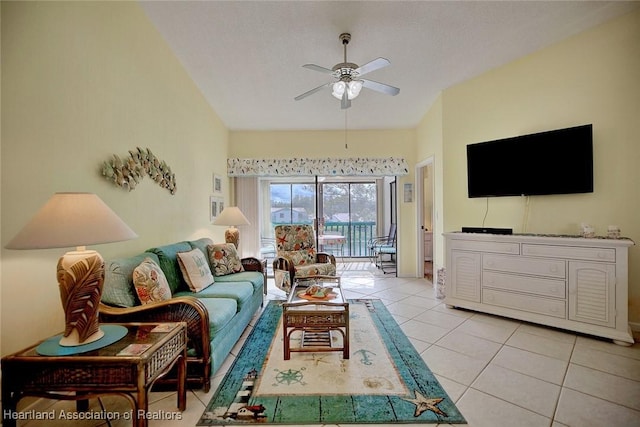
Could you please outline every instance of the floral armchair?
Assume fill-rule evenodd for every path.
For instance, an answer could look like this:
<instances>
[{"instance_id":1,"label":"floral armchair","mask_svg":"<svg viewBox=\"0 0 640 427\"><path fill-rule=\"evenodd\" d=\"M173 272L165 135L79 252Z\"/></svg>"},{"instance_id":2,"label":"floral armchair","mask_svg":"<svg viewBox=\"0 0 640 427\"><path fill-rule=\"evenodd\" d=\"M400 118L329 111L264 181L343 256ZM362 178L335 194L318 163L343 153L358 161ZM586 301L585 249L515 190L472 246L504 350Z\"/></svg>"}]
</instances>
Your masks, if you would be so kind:
<instances>
[{"instance_id":1,"label":"floral armchair","mask_svg":"<svg viewBox=\"0 0 640 427\"><path fill-rule=\"evenodd\" d=\"M273 264L274 272L279 271L288 272L289 278L292 283L296 278L320 275L336 276L336 264L335 257L329 253L316 252L315 235L312 225L303 224L294 224L292 225L279 225L275 227L276 248L277 254Z\"/></svg>"}]
</instances>

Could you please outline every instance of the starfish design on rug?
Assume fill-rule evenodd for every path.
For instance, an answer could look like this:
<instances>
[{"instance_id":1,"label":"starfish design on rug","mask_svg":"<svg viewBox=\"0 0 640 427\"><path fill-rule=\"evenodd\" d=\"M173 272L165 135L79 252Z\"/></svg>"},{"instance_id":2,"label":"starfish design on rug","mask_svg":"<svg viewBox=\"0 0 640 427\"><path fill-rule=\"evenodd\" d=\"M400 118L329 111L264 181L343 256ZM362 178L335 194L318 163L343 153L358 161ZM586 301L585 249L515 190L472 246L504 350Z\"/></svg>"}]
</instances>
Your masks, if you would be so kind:
<instances>
[{"instance_id":1,"label":"starfish design on rug","mask_svg":"<svg viewBox=\"0 0 640 427\"><path fill-rule=\"evenodd\" d=\"M415 390L415 398L411 399L402 399L416 405L414 417L418 417L419 416L426 411L431 411L437 414L446 417L448 415L436 406L444 400L444 398L435 398L429 399L422 395L419 391Z\"/></svg>"},{"instance_id":2,"label":"starfish design on rug","mask_svg":"<svg viewBox=\"0 0 640 427\"><path fill-rule=\"evenodd\" d=\"M311 362L316 366L319 366L320 363L324 363L328 364L330 362L324 359L328 356L317 356L316 354L312 354L310 358L303 359L306 361Z\"/></svg>"}]
</instances>

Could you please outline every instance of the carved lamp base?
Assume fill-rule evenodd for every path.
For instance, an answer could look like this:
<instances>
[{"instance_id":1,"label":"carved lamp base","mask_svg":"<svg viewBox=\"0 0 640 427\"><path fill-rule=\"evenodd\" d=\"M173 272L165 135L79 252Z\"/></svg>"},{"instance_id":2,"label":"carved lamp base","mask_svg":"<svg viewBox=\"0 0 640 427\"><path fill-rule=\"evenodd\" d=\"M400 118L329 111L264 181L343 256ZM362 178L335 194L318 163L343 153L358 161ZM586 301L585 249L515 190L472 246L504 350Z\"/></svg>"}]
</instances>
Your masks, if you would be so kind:
<instances>
[{"instance_id":1,"label":"carved lamp base","mask_svg":"<svg viewBox=\"0 0 640 427\"><path fill-rule=\"evenodd\" d=\"M67 253L58 261L57 274L62 304L65 314L65 329L59 345L64 346L76 346L88 344L98 340L104 336L104 332L99 328L98 313L104 279L104 260L98 252L81 248Z\"/></svg>"},{"instance_id":2,"label":"carved lamp base","mask_svg":"<svg viewBox=\"0 0 640 427\"><path fill-rule=\"evenodd\" d=\"M239 240L240 234L238 228L232 226L226 230L225 233L225 239L226 243L233 243L238 250L239 246Z\"/></svg>"}]
</instances>

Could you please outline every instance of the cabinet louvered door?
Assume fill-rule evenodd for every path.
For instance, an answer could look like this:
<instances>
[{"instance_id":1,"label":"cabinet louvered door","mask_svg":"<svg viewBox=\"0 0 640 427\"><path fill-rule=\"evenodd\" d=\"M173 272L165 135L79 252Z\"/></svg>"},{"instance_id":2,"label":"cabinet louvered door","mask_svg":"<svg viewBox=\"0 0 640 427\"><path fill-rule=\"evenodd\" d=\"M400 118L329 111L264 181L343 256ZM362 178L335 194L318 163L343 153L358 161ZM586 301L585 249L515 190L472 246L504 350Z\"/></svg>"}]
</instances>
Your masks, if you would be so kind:
<instances>
[{"instance_id":1,"label":"cabinet louvered door","mask_svg":"<svg viewBox=\"0 0 640 427\"><path fill-rule=\"evenodd\" d=\"M615 327L615 265L583 262L569 262L569 319L582 322L611 327Z\"/></svg>"},{"instance_id":2,"label":"cabinet louvered door","mask_svg":"<svg viewBox=\"0 0 640 427\"><path fill-rule=\"evenodd\" d=\"M451 263L452 269L451 273L452 293L453 297L476 302L480 302L481 254L475 252L451 251Z\"/></svg>"}]
</instances>

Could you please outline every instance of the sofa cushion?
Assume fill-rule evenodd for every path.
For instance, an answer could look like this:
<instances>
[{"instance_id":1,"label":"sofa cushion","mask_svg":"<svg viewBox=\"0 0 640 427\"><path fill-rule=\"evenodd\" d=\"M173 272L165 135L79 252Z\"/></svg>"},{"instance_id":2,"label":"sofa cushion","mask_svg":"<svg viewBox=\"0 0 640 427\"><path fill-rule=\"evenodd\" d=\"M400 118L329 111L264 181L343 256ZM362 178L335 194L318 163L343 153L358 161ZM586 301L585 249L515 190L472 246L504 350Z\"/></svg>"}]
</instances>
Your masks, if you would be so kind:
<instances>
[{"instance_id":1,"label":"sofa cushion","mask_svg":"<svg viewBox=\"0 0 640 427\"><path fill-rule=\"evenodd\" d=\"M206 255L208 255L208 248L207 250L208 245L212 245L213 241L209 238L202 238L197 240L191 241L188 242L192 249L198 248L199 249Z\"/></svg>"},{"instance_id":2,"label":"sofa cushion","mask_svg":"<svg viewBox=\"0 0 640 427\"><path fill-rule=\"evenodd\" d=\"M209 314L209 323L210 335L212 338L230 322L231 322L237 312L237 304L234 299L222 298L204 298L200 300L207 310Z\"/></svg>"},{"instance_id":3,"label":"sofa cushion","mask_svg":"<svg viewBox=\"0 0 640 427\"><path fill-rule=\"evenodd\" d=\"M214 276L221 276L240 272L245 270L238 255L235 245L231 243L230 243L208 245L208 254L212 272L213 272Z\"/></svg>"},{"instance_id":4,"label":"sofa cushion","mask_svg":"<svg viewBox=\"0 0 640 427\"><path fill-rule=\"evenodd\" d=\"M141 304L135 292L133 282L133 270L146 258L151 258L154 262L158 263L157 255L147 252L132 257L111 259L105 262L105 278L101 300L105 304L118 307L131 307Z\"/></svg>"},{"instance_id":5,"label":"sofa cushion","mask_svg":"<svg viewBox=\"0 0 640 427\"><path fill-rule=\"evenodd\" d=\"M264 283L264 276L262 272L254 271L243 271L235 274L216 277L216 283L235 282L250 282L253 286L254 291L262 290Z\"/></svg>"},{"instance_id":6,"label":"sofa cushion","mask_svg":"<svg viewBox=\"0 0 640 427\"><path fill-rule=\"evenodd\" d=\"M187 283L191 291L198 292L214 283L214 279L209 264L208 259L200 249L196 248L188 252L181 252L177 254L180 268L184 279Z\"/></svg>"},{"instance_id":7,"label":"sofa cushion","mask_svg":"<svg viewBox=\"0 0 640 427\"><path fill-rule=\"evenodd\" d=\"M223 283L216 281L214 284L197 293L184 291L176 294L175 296L192 296L196 297L201 301L212 298L223 298L234 299L236 302L238 311L242 310L244 304L250 301L254 292L253 285L249 282L231 282Z\"/></svg>"},{"instance_id":8,"label":"sofa cushion","mask_svg":"<svg viewBox=\"0 0 640 427\"><path fill-rule=\"evenodd\" d=\"M171 290L172 294L180 290L187 290L189 288L183 277L178 263L177 256L178 252L187 252L192 250L191 245L187 242L180 242L172 244L148 249L147 252L151 252L157 255L159 265L165 274L168 283Z\"/></svg>"},{"instance_id":9,"label":"sofa cushion","mask_svg":"<svg viewBox=\"0 0 640 427\"><path fill-rule=\"evenodd\" d=\"M160 267L150 258L145 258L143 262L133 270L133 281L135 289L139 299L143 305L155 302L164 301L171 298L171 292L165 276Z\"/></svg>"}]
</instances>

